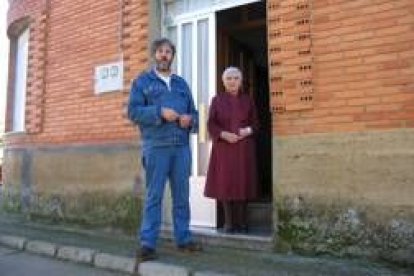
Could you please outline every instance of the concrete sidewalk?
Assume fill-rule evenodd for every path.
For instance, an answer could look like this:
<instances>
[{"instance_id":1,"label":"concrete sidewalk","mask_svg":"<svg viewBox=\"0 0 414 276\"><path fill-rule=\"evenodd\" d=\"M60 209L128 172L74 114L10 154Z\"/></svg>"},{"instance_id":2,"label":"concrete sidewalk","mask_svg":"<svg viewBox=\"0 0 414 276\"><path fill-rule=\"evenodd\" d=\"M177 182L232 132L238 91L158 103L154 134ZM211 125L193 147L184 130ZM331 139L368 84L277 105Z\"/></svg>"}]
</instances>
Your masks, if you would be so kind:
<instances>
[{"instance_id":1,"label":"concrete sidewalk","mask_svg":"<svg viewBox=\"0 0 414 276\"><path fill-rule=\"evenodd\" d=\"M13 248L58 259L87 264L96 267L133 274L136 268L142 276L158 275L253 275L257 276L264 275L365 275L414 275L409 269L397 268L371 262L323 257L304 257L293 255L283 255L274 253L243 250L206 246L204 252L192 255L178 252L170 242L161 241L158 252L160 257L158 261L142 263L136 266L134 257L135 243L134 237L106 230L88 230L67 225L54 225L47 223L32 222L19 215L0 214L0 244Z\"/></svg>"}]
</instances>

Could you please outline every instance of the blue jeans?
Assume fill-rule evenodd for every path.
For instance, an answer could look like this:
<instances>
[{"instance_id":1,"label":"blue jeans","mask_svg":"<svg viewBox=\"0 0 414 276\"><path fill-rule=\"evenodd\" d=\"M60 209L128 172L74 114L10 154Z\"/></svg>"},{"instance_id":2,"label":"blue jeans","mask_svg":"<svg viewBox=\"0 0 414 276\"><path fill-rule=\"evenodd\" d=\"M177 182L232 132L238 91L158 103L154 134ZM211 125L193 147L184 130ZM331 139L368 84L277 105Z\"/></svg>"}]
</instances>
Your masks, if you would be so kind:
<instances>
[{"instance_id":1,"label":"blue jeans","mask_svg":"<svg viewBox=\"0 0 414 276\"><path fill-rule=\"evenodd\" d=\"M173 221L175 241L177 245L182 245L188 243L192 239L189 227L190 218L189 195L189 178L191 170L191 153L188 144L181 146L175 146L155 147L144 150L143 155L143 163L146 173L146 184L147 188L139 239L142 246L148 247L154 249L158 238L161 224L162 202L165 184L168 178L170 183L173 205Z\"/></svg>"}]
</instances>

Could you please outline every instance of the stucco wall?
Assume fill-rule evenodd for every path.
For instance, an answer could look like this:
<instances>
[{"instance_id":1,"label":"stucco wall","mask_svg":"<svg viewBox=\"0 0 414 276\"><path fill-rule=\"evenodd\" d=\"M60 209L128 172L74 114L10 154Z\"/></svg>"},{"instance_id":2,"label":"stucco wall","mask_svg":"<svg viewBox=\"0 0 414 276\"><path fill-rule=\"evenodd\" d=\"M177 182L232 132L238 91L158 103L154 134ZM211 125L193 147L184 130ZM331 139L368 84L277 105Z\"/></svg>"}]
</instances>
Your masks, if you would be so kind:
<instances>
[{"instance_id":1,"label":"stucco wall","mask_svg":"<svg viewBox=\"0 0 414 276\"><path fill-rule=\"evenodd\" d=\"M332 250L336 255L354 245L367 249L372 248L381 252L392 249L405 248L414 243L414 169L414 129L402 129L393 131L378 131L366 133L331 134L317 134L302 136L294 136L274 138L273 159L274 203L278 211L275 215L275 228L279 230L280 240L287 239L293 246L315 250L317 246L325 250Z\"/></svg>"},{"instance_id":2,"label":"stucco wall","mask_svg":"<svg viewBox=\"0 0 414 276\"><path fill-rule=\"evenodd\" d=\"M35 216L44 216L82 223L123 227L122 222L130 226L138 221L140 214L139 206L142 190L141 168L138 156L140 152L136 145L128 144L109 145L60 147L32 148L15 150L7 149L5 155L5 165L6 177L4 181L6 192L10 199L4 202L14 205L9 207L24 210ZM121 225L115 225L121 221ZM128 230L134 230L136 226Z\"/></svg>"}]
</instances>

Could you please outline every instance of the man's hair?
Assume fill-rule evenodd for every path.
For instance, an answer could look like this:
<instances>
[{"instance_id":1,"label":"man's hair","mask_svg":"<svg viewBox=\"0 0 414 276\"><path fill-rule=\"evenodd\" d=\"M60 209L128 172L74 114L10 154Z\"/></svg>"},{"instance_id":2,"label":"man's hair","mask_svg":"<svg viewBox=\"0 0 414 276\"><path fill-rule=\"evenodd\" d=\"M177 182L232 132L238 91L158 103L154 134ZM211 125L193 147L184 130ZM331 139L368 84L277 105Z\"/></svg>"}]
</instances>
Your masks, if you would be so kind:
<instances>
[{"instance_id":1,"label":"man's hair","mask_svg":"<svg viewBox=\"0 0 414 276\"><path fill-rule=\"evenodd\" d=\"M157 49L163 45L167 45L171 48L173 57L175 56L176 50L175 46L169 39L165 38L161 38L153 41L151 47L151 55L154 56Z\"/></svg>"}]
</instances>

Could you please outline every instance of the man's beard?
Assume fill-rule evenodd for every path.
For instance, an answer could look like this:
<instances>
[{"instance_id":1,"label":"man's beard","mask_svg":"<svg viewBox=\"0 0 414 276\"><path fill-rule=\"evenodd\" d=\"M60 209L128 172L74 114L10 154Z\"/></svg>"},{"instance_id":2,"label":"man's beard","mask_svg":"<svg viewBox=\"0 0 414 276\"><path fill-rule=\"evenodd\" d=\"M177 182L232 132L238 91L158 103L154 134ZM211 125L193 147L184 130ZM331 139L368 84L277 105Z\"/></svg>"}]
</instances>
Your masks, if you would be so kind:
<instances>
[{"instance_id":1,"label":"man's beard","mask_svg":"<svg viewBox=\"0 0 414 276\"><path fill-rule=\"evenodd\" d=\"M162 72L169 71L170 71L171 64L172 63L166 60L159 60L161 61L156 61L156 68L157 70Z\"/></svg>"}]
</instances>

